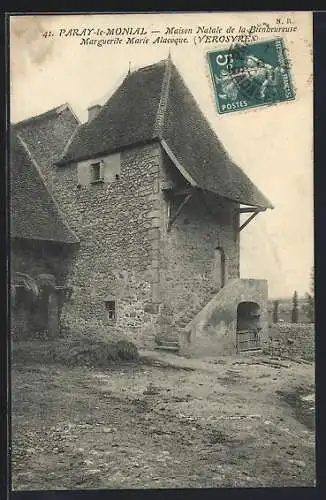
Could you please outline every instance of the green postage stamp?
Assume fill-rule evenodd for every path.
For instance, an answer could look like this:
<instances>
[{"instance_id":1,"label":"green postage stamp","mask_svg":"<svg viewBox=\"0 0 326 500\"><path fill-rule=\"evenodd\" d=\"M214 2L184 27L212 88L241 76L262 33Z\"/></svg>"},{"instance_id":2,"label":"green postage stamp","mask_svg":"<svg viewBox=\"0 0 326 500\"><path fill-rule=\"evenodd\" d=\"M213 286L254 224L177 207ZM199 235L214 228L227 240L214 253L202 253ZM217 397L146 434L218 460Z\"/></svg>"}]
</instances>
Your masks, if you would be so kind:
<instances>
[{"instance_id":1,"label":"green postage stamp","mask_svg":"<svg viewBox=\"0 0 326 500\"><path fill-rule=\"evenodd\" d=\"M282 38L259 42L242 46L237 46L224 50L215 50L207 54L211 73L218 112L222 114L250 108L273 104L294 99L295 95L291 78L287 56Z\"/></svg>"}]
</instances>

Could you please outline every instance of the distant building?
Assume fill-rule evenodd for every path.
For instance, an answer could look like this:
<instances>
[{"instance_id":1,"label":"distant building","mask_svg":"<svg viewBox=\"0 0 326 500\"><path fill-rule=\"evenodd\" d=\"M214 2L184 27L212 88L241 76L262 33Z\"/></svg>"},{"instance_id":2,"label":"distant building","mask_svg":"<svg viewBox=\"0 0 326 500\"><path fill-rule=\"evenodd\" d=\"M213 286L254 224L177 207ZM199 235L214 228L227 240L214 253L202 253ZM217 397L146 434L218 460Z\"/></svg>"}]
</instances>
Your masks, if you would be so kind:
<instances>
[{"instance_id":1,"label":"distant building","mask_svg":"<svg viewBox=\"0 0 326 500\"><path fill-rule=\"evenodd\" d=\"M240 229L240 213L248 213L249 220L272 205L239 167L232 162L170 59L163 61L127 74L122 84L104 105L90 107L88 122L79 125L69 107L50 111L42 127L36 126L40 118L30 119L31 126L25 129L22 122L14 127L40 168L47 188L64 214L65 225L69 230L73 251L60 259L63 272L52 270L57 282L71 290L62 303L61 328L70 328L77 324L100 324L111 334L122 332L140 346L159 346L205 353L226 352L257 347L260 335L266 335L267 319L267 282L263 280L242 280L239 274L239 247ZM55 134L59 131L64 137L60 145ZM14 167L12 185L16 184L17 173ZM36 194L27 192L23 196L35 198ZM19 271L21 262L18 258L15 269ZM18 208L12 205L13 219ZM56 119L49 118L57 112Z\"/></svg>"}]
</instances>

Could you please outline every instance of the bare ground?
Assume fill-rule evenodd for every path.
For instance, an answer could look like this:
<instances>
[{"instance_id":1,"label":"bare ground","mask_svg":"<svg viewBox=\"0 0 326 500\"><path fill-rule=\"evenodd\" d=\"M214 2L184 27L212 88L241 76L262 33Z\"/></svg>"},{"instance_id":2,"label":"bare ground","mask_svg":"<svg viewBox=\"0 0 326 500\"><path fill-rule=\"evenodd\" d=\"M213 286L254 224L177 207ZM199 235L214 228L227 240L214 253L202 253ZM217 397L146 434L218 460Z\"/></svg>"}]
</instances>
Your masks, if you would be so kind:
<instances>
[{"instance_id":1,"label":"bare ground","mask_svg":"<svg viewBox=\"0 0 326 500\"><path fill-rule=\"evenodd\" d=\"M234 356L196 360L169 354L143 352L141 363L125 363L108 367L104 372L94 368L15 363L12 372L12 477L14 490L66 489L175 488L314 486L315 473L314 392L314 365L289 361L280 367L260 363L271 360L265 356Z\"/></svg>"}]
</instances>

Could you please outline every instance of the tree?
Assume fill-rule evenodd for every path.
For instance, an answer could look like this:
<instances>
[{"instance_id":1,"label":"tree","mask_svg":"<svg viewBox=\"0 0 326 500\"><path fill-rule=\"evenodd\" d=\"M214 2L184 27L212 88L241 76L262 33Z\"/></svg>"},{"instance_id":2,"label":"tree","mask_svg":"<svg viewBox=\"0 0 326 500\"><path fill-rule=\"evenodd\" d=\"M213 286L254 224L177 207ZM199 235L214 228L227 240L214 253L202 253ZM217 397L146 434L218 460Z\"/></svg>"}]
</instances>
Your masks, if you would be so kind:
<instances>
[{"instance_id":1,"label":"tree","mask_svg":"<svg viewBox=\"0 0 326 500\"><path fill-rule=\"evenodd\" d=\"M279 302L280 301L276 300L274 301L273 302L273 323L278 323L279 319L278 310L279 306Z\"/></svg>"},{"instance_id":2,"label":"tree","mask_svg":"<svg viewBox=\"0 0 326 500\"><path fill-rule=\"evenodd\" d=\"M293 295L292 304L291 322L294 323L298 323L298 295L296 290Z\"/></svg>"},{"instance_id":3,"label":"tree","mask_svg":"<svg viewBox=\"0 0 326 500\"><path fill-rule=\"evenodd\" d=\"M308 320L312 323L314 322L315 312L315 307L314 290L315 286L314 273L314 267L312 267L310 278L310 290L305 295L305 297L304 310Z\"/></svg>"}]
</instances>

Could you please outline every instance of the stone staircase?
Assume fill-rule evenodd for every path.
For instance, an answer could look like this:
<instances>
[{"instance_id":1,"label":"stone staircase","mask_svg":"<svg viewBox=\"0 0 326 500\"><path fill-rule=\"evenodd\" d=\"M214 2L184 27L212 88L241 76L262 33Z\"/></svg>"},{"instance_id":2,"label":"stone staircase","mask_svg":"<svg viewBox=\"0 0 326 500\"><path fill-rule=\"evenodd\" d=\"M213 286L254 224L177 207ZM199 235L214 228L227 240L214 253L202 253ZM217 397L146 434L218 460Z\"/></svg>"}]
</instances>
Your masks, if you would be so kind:
<instances>
[{"instance_id":1,"label":"stone staircase","mask_svg":"<svg viewBox=\"0 0 326 500\"><path fill-rule=\"evenodd\" d=\"M202 355L213 355L222 353L233 353L237 351L238 343L237 322L238 318L237 313L239 304L243 302L252 302L260 305L262 315L260 323L261 329L260 334L261 340L265 339L268 333L267 324L267 300L268 294L267 281L260 279L249 279L235 278L228 281L225 286L212 297L197 314L193 316L191 320L184 328L183 333L185 337L189 339L189 346L190 351Z\"/></svg>"},{"instance_id":2,"label":"stone staircase","mask_svg":"<svg viewBox=\"0 0 326 500\"><path fill-rule=\"evenodd\" d=\"M156 338L156 342L157 346L154 348L157 350L175 352L179 352L180 349L179 332L183 330L188 325L192 318L196 316L205 304L204 304L192 309L188 309L184 311L166 331L163 330Z\"/></svg>"},{"instance_id":3,"label":"stone staircase","mask_svg":"<svg viewBox=\"0 0 326 500\"><path fill-rule=\"evenodd\" d=\"M179 316L173 318L173 313L169 310L159 318L160 323L155 325L151 331L147 331L143 339L146 348L178 353L179 351L190 354L195 352L205 355L211 355L230 352L235 353L238 347L237 322L237 310L239 303L248 301L262 305L262 313L265 309L265 316L260 334L261 340L265 340L267 333L266 309L268 292L266 280L246 279L235 278L231 280L220 290L212 292L207 301L194 307L189 307L180 312ZM158 325L159 333L156 333Z\"/></svg>"}]
</instances>

